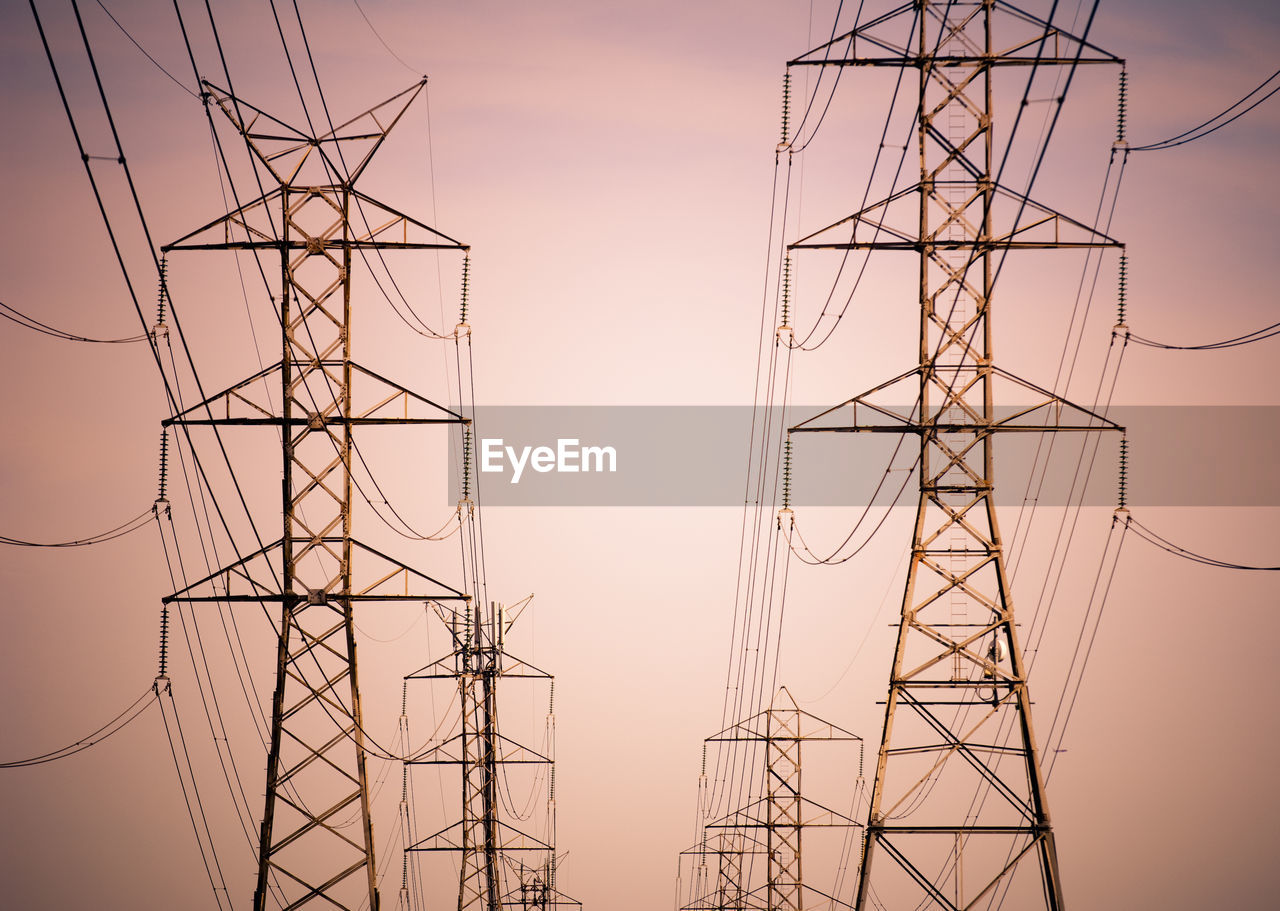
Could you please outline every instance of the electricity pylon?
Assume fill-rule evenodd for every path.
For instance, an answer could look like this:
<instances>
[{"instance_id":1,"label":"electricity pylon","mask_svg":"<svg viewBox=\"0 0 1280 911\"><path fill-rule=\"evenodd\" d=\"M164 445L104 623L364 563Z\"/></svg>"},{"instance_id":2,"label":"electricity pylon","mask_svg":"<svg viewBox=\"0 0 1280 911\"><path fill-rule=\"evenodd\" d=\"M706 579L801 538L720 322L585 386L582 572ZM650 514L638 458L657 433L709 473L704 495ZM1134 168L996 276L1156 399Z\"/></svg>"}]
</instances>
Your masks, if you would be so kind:
<instances>
[{"instance_id":1,"label":"electricity pylon","mask_svg":"<svg viewBox=\"0 0 1280 911\"><path fill-rule=\"evenodd\" d=\"M409 675L406 679L448 679L456 684L460 708L460 732L413 760L412 764L459 766L461 770L462 819L408 847L409 851L454 852L460 856L457 911L502 911L503 907L541 908L581 906L556 892L554 832L546 840L524 833L500 817L499 781L507 765L551 765L552 759L507 738L499 732L498 687L500 679L552 679L549 674L506 652L506 635L529 599L509 610L492 602L484 610L476 602L459 609L437 602L435 610L449 632L453 647L450 654ZM540 854L543 863L528 869L520 862L518 882L510 891L504 887L504 863L518 860L515 854ZM550 791L548 827L554 829L554 793Z\"/></svg>"},{"instance_id":2,"label":"electricity pylon","mask_svg":"<svg viewBox=\"0 0 1280 911\"><path fill-rule=\"evenodd\" d=\"M920 439L919 500L858 885L857 909L881 907L965 909L1009 896L1012 908L1062 908L1062 887L1002 542L994 502L993 439L997 433L1116 429L1116 425L994 365L990 302L1000 262L1008 251L1114 247L1118 242L997 182L992 77L1002 68L1067 68L1066 85L1076 64L1123 63L1082 38L1000 0L912 0L793 60L789 65L884 66L918 69L916 133L920 181L790 245L788 249L901 250L918 256L920 322L918 367L793 428L793 432L828 431L909 433ZM1011 407L996 411L997 398Z\"/></svg>"},{"instance_id":3,"label":"electricity pylon","mask_svg":"<svg viewBox=\"0 0 1280 911\"><path fill-rule=\"evenodd\" d=\"M566 908L581 909L582 903L563 894L555 887L557 859L554 853L549 852L538 866L530 866L512 857L504 858L515 874L516 881L509 889L503 898L502 907L522 911L545 911L556 908Z\"/></svg>"},{"instance_id":4,"label":"electricity pylon","mask_svg":"<svg viewBox=\"0 0 1280 911\"><path fill-rule=\"evenodd\" d=\"M765 751L763 796L739 810L708 824L703 844L683 854L717 856L716 885L685 907L684 911L804 911L806 898L828 908L848 905L804 882L802 840L805 829L858 827L858 823L802 794L802 743L817 741L848 741L861 743L861 738L798 708L785 686L778 691L771 707L707 739L707 743L763 743ZM748 854L766 856L764 882L753 888ZM703 879L694 889L710 887Z\"/></svg>"},{"instance_id":5,"label":"electricity pylon","mask_svg":"<svg viewBox=\"0 0 1280 911\"><path fill-rule=\"evenodd\" d=\"M354 429L367 425L465 424L464 418L355 362L352 356L353 254L386 249L466 251L468 247L358 191L354 184L423 86L422 82L321 136L292 126L206 82L203 99L216 104L247 146L267 184L263 194L167 246L164 250L240 250L279 256L280 361L166 421L174 425L257 426L276 428L281 445L283 533L279 539L258 545L245 556L165 599L170 602L251 602L277 610L279 639L254 909L265 909L269 898L284 907L379 908L353 621L356 605L397 601L468 601L463 593L357 540L352 533L352 481L350 469Z\"/></svg>"},{"instance_id":6,"label":"electricity pylon","mask_svg":"<svg viewBox=\"0 0 1280 911\"><path fill-rule=\"evenodd\" d=\"M767 849L762 842L740 831L712 831L709 825L704 830L700 843L682 852L682 856L696 858L691 891L692 899L680 911L747 911L748 876L750 871L748 855L767 854ZM714 866L714 870L709 868L709 860Z\"/></svg>"}]
</instances>

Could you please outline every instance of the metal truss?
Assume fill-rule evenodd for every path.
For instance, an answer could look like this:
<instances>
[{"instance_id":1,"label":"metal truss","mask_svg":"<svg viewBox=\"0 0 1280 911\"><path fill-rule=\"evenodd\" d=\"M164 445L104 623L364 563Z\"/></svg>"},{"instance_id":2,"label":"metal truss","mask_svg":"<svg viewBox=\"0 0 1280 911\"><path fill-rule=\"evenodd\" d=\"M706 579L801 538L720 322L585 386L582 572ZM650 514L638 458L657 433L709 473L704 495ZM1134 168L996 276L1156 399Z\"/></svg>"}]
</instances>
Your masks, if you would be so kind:
<instances>
[{"instance_id":1,"label":"metal truss","mask_svg":"<svg viewBox=\"0 0 1280 911\"><path fill-rule=\"evenodd\" d=\"M280 361L165 422L180 426L266 426L278 428L282 444L282 536L165 599L170 602L254 602L279 611L279 641L254 909L265 909L269 899L289 909L312 905L350 909L379 907L354 634L356 604L410 600L469 601L463 593L352 537L350 458L355 427L378 424L460 424L465 418L354 362L351 343L353 251L369 249L467 250L465 245L358 192L353 185L423 86L422 82L319 137L283 122L207 82L202 96L222 111L268 176L269 187L260 197L166 246L164 250L274 250L279 256Z\"/></svg>"},{"instance_id":2,"label":"metal truss","mask_svg":"<svg viewBox=\"0 0 1280 911\"><path fill-rule=\"evenodd\" d=\"M505 652L505 635L529 599L509 610L491 602L485 610L473 602L461 608L436 603L436 612L448 630L454 648L450 654L409 675L406 679L447 679L456 682L461 712L460 732L413 760L411 764L460 766L463 798L461 820L409 846L408 851L456 851L460 856L458 911L501 911L506 908L580 907L580 903L561 895L555 888L555 845L522 832L499 817L499 776L504 765L552 764L552 759L506 738L498 731L498 681L502 678L552 679L549 674ZM514 854L528 852L542 856L541 864L529 867L515 859ZM504 885L504 862L516 865L516 883L508 890Z\"/></svg>"},{"instance_id":3,"label":"metal truss","mask_svg":"<svg viewBox=\"0 0 1280 911\"><path fill-rule=\"evenodd\" d=\"M503 897L502 908L523 911L543 911L547 909L562 908L581 909L582 903L559 892L555 887L557 858L549 853L539 866L528 866L511 857L505 858L515 877L515 882Z\"/></svg>"},{"instance_id":4,"label":"metal truss","mask_svg":"<svg viewBox=\"0 0 1280 911\"><path fill-rule=\"evenodd\" d=\"M856 908L962 909L996 906L1007 897L1016 908L1062 908L1062 889L1004 552L994 504L993 440L997 433L1119 430L1115 424L993 365L991 301L999 257L1016 250L1115 248L1117 241L997 183L993 174L993 73L1000 68L1122 62L1086 41L1000 0L913 0L792 61L790 65L893 66L919 69L917 136L920 166L918 183L795 242L789 249L894 250L915 252L919 265L919 366L792 428L793 432L909 433L920 437L919 500L858 885Z\"/></svg>"},{"instance_id":5,"label":"metal truss","mask_svg":"<svg viewBox=\"0 0 1280 911\"><path fill-rule=\"evenodd\" d=\"M708 855L716 858L716 883L712 888L707 875L694 887L699 896L682 911L803 911L806 900L831 909L850 906L804 882L802 864L802 835L805 829L857 827L861 824L802 795L801 783L801 744L808 741L861 741L860 737L799 709L785 686L777 692L772 707L711 737L706 742L748 742L765 744L764 796L732 814L708 824L702 844L683 853L698 856L704 871ZM763 884L752 886L748 855L762 855L767 859Z\"/></svg>"},{"instance_id":6,"label":"metal truss","mask_svg":"<svg viewBox=\"0 0 1280 911\"><path fill-rule=\"evenodd\" d=\"M723 830L714 831L708 825L699 844L682 852L682 856L696 858L691 894L697 897L682 907L680 911L746 911L749 907L747 878L750 872L747 862L748 855L766 855L768 850L765 844L746 832Z\"/></svg>"}]
</instances>

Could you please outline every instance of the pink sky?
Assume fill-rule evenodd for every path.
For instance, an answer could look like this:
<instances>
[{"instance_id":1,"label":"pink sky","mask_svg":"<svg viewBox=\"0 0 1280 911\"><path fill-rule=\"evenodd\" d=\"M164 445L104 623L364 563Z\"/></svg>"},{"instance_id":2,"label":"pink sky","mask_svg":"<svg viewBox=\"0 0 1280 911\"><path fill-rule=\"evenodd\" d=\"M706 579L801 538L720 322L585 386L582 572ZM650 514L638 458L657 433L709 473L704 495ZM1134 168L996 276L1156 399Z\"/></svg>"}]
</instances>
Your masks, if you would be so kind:
<instances>
[{"instance_id":1,"label":"pink sky","mask_svg":"<svg viewBox=\"0 0 1280 911\"><path fill-rule=\"evenodd\" d=\"M833 3L400 3L360 2L395 51L429 76L430 144L425 105L408 116L368 175L365 190L471 244L478 404L750 405L783 66L830 30ZM672 906L677 853L692 843L702 739L718 730L733 606L740 508L492 508L484 518L490 593L509 603L536 592L515 650L555 674L561 887L589 908L639 911ZM1079 907L1263 907L1268 896L1280 789L1273 773L1280 688L1271 669L1280 620L1274 579L1180 562L1130 537L1049 792L1068 902ZM158 715L153 712L111 741L65 761L0 773L0 897L15 908L213 906ZM1179 344L1227 338L1275 321L1275 150L1280 139L1280 102L1273 100L1208 140L1130 159L1112 233L1129 244L1133 331ZM79 537L119 523L152 503L163 394L144 346L86 346L40 336L7 322L0 333L7 425L0 456L4 535L42 541ZM0 639L4 762L81 737L132 700L154 677L160 598L170 591L158 535L153 529L89 549L0 551L9 632ZM0 9L0 152L6 204L0 301L58 327L93 337L138 333L27 6ZM1132 142L1160 140L1211 116L1275 71L1280 14L1266 2L1183 4L1116 0L1101 5L1093 40L1129 61ZM837 569L793 568L780 676L803 707L876 741L911 516L899 509L863 556ZM155 240L171 240L225 212L203 112L131 46L91 0L80 3ZM916 304L886 271L822 352L797 365L795 401L832 404L912 366ZM1275 340L1222 352L1128 351L1115 396L1121 404L1276 405ZM247 316L230 259L190 253L172 263L174 295L207 386L218 389L257 368ZM846 72L838 119L804 163L798 226L810 230L848 212L887 100L882 79ZM334 118L352 115L415 81L378 42L349 0L302 5ZM1088 219L1105 171L1114 114L1114 72L1079 77L1037 195ZM1038 282L1034 266L1011 273L997 297L997 357L1022 376L1051 380L1075 275ZM401 676L442 653L442 631L404 613L361 619L368 727L394 738ZM248 906L255 862L231 811L184 646L171 675L235 907ZM1135 516L1193 550L1249 563L1276 564L1275 508L1145 508ZM265 3L218 3L228 61L241 96L301 120ZM1112 513L1085 510L1064 578L1048 665L1069 654ZM441 347L403 334L380 302L362 323L360 356L439 389ZM66 2L39 3L92 155L109 149ZM106 6L184 84L192 81L171 8L117 0ZM220 693L251 805L261 800L263 758L233 678ZM149 319L155 293L114 165L99 163L144 303ZM434 260L403 266L426 312L454 315L457 264L445 262L438 303ZM1091 389L1114 315L1106 270L1082 356L1081 389ZM1040 598L1052 522L1042 522L1014 585L1019 607ZM407 508L425 525L447 510L439 449L427 451L431 475ZM374 812L378 849L395 824L398 766ZM838 542L851 518L844 511L812 510L813 538ZM511 698L512 725L540 726L543 696ZM425 778L418 787L424 817L457 799ZM215 55L205 29L195 28L196 55L212 75ZM420 467L388 456L385 471L407 486ZM265 622L246 620L256 650L271 649ZM1059 694L1049 677L1032 695L1050 712ZM251 491L269 496L276 469L249 477ZM382 901L393 903L400 861L392 855ZM1135 473L1151 454L1135 439Z\"/></svg>"}]
</instances>

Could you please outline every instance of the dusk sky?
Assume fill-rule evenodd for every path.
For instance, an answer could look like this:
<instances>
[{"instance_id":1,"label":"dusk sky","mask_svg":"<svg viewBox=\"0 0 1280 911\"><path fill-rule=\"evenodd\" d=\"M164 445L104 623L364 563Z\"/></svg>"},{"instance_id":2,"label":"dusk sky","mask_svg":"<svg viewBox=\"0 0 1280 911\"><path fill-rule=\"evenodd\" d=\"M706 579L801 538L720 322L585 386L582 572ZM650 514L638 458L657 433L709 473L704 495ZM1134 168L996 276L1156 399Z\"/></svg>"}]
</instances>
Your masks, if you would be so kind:
<instances>
[{"instance_id":1,"label":"dusk sky","mask_svg":"<svg viewBox=\"0 0 1280 911\"><path fill-rule=\"evenodd\" d=\"M333 120L354 116L428 75L429 83L360 182L364 191L470 245L475 403L480 406L752 406L770 238L771 193L785 63L830 36L836 2L415 2L307 0L298 3ZM1081 509L1063 567L1049 560L1064 510L1049 503L1029 523L1015 504L1002 513L1020 616L1053 601L1032 684L1067 904L1078 908L1272 908L1280 690L1273 668L1280 613L1274 574L1195 565L1127 535L1065 736L1047 737L1082 625L1113 515L1107 505ZM740 500L717 506L492 506L483 515L489 596L509 604L536 595L514 630L511 649L554 675L560 887L590 910L645 911L675 907L678 853L694 843L702 740L721 729L744 511ZM1212 343L1276 322L1278 98L1203 140L1130 156L1109 233L1127 244L1131 330L1170 344ZM63 761L0 771L0 904L16 908L217 908L155 706L114 738ZM155 498L164 391L146 345L66 342L5 321L0 331L6 425L0 450L0 535L35 542L81 540L145 512ZM0 639L0 763L33 756L77 740L125 708L155 678L161 598L173 591L156 524L91 548L0 548L6 632ZM0 303L74 335L115 339L143 332L116 264L27 3L0 7L0 173L8 215L0 226ZM1218 352L1128 348L1112 404L1172 407L1171 452L1132 436L1134 518L1187 549L1241 564L1280 564L1280 499L1253 506L1142 501L1144 473L1181 473L1164 491L1214 489L1227 473L1244 489L1276 465L1279 338ZM164 245L228 211L202 105L138 52L103 7L187 90L195 83L172 6L131 0L78 0L153 241ZM869 766L878 741L915 501L908 496L858 556L836 567L790 565L777 678L804 708L865 738ZM1280 68L1280 8L1268 0L1102 0L1090 40L1128 61L1130 144L1162 141L1219 113ZM879 259L825 347L795 356L792 397L797 420L916 366L915 258ZM226 253L178 253L169 262L173 300L206 390L222 389L280 356L256 270ZM893 88L883 73L849 69L813 146L794 159L788 241L856 209ZM1084 260L1055 252L1003 274L992 309L997 363L1045 387L1053 384ZM1094 66L1076 77L1036 185L1037 198L1086 222L1094 218L1115 133L1116 68ZM174 632L170 677L232 907L250 907L257 861L235 819L185 642ZM366 727L383 743L395 741L402 677L446 652L439 621L400 607L357 619ZM290 123L306 125L268 3L228 0L213 5L236 93ZM357 359L454 403L447 344L411 333L366 282L353 324ZM422 529L449 519L444 433L369 450L398 510ZM89 155L115 156L68 0L36 0ZM260 812L265 759L215 621L204 620L216 691L251 807ZM400 254L391 264L410 302L437 329L457 323L458 257ZM147 322L154 318L156 280L119 165L93 160ZM1115 255L1104 261L1067 397L1091 403L1115 322ZM399 764L375 761L374 830L385 910L396 906ZM233 443L261 524L278 535L279 452ZM696 472L745 478L746 436L702 449L677 436L666 445ZM1252 408L1257 451L1229 451L1191 417L1226 405ZM814 551L833 551L861 510L801 506L796 517ZM253 607L239 617L263 700L270 700L272 630ZM458 816L457 782L415 779L423 830ZM201 74L218 84L222 71L202 4L180 0ZM200 554L176 448L169 495L187 560ZM509 729L540 735L548 694L512 688ZM797 273L796 325L817 319L824 264ZM449 692L411 697L415 737L426 737ZM442 572L456 571L457 546L448 541L404 551ZM847 805L852 782L834 773L814 783ZM406 549L366 512L357 533ZM816 74L795 70L793 120ZM837 877L821 858L805 871L824 890ZM291 5L279 4L292 49L301 47ZM1108 455L1092 469L1104 491L1117 470ZM1062 451L1050 470L1072 472L1077 455Z\"/></svg>"}]
</instances>

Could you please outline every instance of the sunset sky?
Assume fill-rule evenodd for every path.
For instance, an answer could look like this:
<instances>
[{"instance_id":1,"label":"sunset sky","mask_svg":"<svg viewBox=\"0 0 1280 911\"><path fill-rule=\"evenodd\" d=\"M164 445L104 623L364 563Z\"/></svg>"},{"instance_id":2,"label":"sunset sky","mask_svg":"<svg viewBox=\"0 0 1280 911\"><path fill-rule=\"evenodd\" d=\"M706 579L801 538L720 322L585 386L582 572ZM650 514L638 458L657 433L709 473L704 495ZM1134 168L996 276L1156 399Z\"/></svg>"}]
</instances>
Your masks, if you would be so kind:
<instances>
[{"instance_id":1,"label":"sunset sky","mask_svg":"<svg viewBox=\"0 0 1280 911\"><path fill-rule=\"evenodd\" d=\"M769 225L784 64L830 36L835 2L631 3L550 0L536 4L309 0L299 4L331 114L342 121L428 76L429 84L362 179L363 190L471 245L475 403L485 406L751 406L771 231ZM693 844L702 740L720 729L743 517L741 500L716 506L494 506L483 514L489 596L511 604L534 592L511 649L554 674L560 887L591 910L644 911L674 907L678 853ZM1274 574L1232 571L1179 560L1128 535L1065 738L1048 746L1050 802L1068 904L1076 907L1261 908L1273 905L1280 687L1273 670L1280 615ZM1128 245L1132 331L1177 345L1219 341L1275 322L1280 98L1201 141L1129 157L1110 233ZM156 708L111 740L61 762L0 771L0 904L25 908L216 908ZM0 450L0 535L31 541L76 540L126 522L154 501L164 389L145 345L64 342L5 321L0 330L6 425ZM161 598L172 591L156 528L87 548L3 548L6 634L0 638L0 762L29 757L80 739L140 695L155 676ZM14 2L0 7L0 174L8 216L0 224L0 303L75 335L118 338L142 332L107 239L29 8ZM1280 506L1171 505L1142 500L1143 473L1180 472L1189 491L1212 484L1215 472L1262 476L1276 464L1279 338L1223 351L1185 352L1130 346L1115 388L1115 405L1256 408L1257 452L1228 452L1201 426L1173 427L1177 458L1133 436L1134 518L1187 549L1244 564L1277 565ZM1091 40L1128 61L1130 144L1164 140L1218 113L1280 68L1280 8L1267 0L1102 0ZM838 567L791 566L778 675L802 707L863 736L874 756L914 511L894 508L866 551ZM94 0L78 3L153 239L166 244L228 211L202 106L140 53ZM915 366L914 257L877 262L828 346L796 357L793 392L799 419ZM1013 506L1001 518L1018 560L1013 595L1020 612L1053 597L1043 677L1031 679L1037 725L1047 733L1113 516L1109 506L1083 509L1062 572L1046 563L1062 511L1051 503L1027 531ZM230 253L182 253L169 260L173 297L206 390L230 385L278 354L255 272L245 298ZM883 73L849 70L812 149L794 160L789 241L855 209L893 87ZM1051 253L1002 275L994 306L996 362L1044 386L1053 383L1082 260ZM1086 222L1094 217L1114 135L1116 71L1096 66L1075 80L1035 195ZM401 677L445 653L439 621L398 609L359 620L366 726L386 743L395 739ZM234 908L249 907L256 861L235 821L185 644L174 637L170 676ZM232 0L213 5L238 95L292 123L305 123L268 3ZM410 334L367 285L352 342L359 359L452 402L446 344ZM449 511L444 434L371 451L413 523L437 528ZM115 156L69 1L36 0L89 155ZM102 0L137 42L188 89L195 82L172 7L135 0ZM402 255L392 263L408 297L435 327L457 322L458 258ZM118 164L93 160L147 320L154 318L155 277ZM1103 265L1068 397L1091 402L1115 317L1115 256ZM215 677L250 804L260 809L264 759L235 679ZM401 769L370 764L388 783L374 810L384 908L394 907L401 859L382 848L395 826ZM746 437L707 447L676 434L663 445L694 471L745 477ZM265 528L278 528L278 455L242 446L247 489ZM797 516L814 550L833 550L857 516L854 508L801 507ZM202 4L181 0L200 71L217 84L221 68ZM540 732L547 694L512 690L511 728ZM455 784L418 783L423 819L457 816ZM818 263L798 273L797 324L812 323L821 305ZM194 560L191 509L176 466L169 495ZM241 626L254 655L271 652L270 628L252 609ZM417 698L416 736L425 736L449 695ZM457 568L449 542L410 552L430 565ZM796 69L792 91L803 100L815 73ZM291 5L280 4L291 46L300 47ZM1101 457L1094 473L1108 484L1116 468ZM388 539L368 515L357 533ZM835 875L808 863L815 884Z\"/></svg>"}]
</instances>

